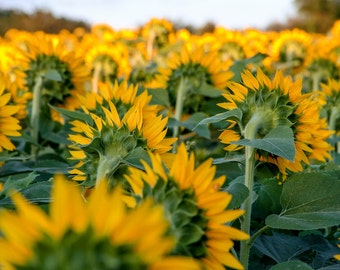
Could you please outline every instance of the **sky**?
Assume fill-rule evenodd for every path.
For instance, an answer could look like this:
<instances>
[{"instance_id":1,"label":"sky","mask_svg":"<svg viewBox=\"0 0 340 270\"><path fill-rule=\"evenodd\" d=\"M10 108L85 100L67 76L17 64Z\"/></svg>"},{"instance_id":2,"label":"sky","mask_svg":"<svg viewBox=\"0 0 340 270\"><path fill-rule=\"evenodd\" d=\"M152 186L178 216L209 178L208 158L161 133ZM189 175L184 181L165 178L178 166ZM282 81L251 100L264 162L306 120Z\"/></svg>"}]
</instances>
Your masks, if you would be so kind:
<instances>
[{"instance_id":1,"label":"sky","mask_svg":"<svg viewBox=\"0 0 340 270\"><path fill-rule=\"evenodd\" d=\"M165 18L172 21L176 21L186 24L190 24L196 27L202 26L207 22L212 22L217 25L232 29L244 29L250 27L263 29L273 22L285 22L285 20L295 14L294 0L0 0L0 8L5 9L14 8L26 12L31 13L38 9L43 9L49 11L58 17L64 17L78 20L82 20L92 25L102 23L108 24L115 29L135 28L144 24L149 21L152 17Z\"/></svg>"}]
</instances>

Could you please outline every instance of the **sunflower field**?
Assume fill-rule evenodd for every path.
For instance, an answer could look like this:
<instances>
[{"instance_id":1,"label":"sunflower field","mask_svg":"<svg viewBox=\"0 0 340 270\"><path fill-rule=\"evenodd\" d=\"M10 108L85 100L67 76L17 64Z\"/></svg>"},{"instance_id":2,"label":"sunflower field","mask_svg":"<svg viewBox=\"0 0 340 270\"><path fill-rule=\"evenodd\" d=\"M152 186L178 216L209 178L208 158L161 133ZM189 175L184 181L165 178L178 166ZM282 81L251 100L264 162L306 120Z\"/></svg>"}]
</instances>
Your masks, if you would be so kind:
<instances>
[{"instance_id":1,"label":"sunflower field","mask_svg":"<svg viewBox=\"0 0 340 270\"><path fill-rule=\"evenodd\" d=\"M175 270L272 269L331 270L340 269L340 84L340 21L336 21L327 35L308 33L298 29L270 33L254 29L232 30L217 26L213 32L196 35L185 29L175 30L173 24L165 19L153 18L138 29L116 30L107 25L94 25L90 32L78 27L73 32L64 30L57 34L9 29L0 41L0 269L82 270L87 269Z\"/></svg>"}]
</instances>

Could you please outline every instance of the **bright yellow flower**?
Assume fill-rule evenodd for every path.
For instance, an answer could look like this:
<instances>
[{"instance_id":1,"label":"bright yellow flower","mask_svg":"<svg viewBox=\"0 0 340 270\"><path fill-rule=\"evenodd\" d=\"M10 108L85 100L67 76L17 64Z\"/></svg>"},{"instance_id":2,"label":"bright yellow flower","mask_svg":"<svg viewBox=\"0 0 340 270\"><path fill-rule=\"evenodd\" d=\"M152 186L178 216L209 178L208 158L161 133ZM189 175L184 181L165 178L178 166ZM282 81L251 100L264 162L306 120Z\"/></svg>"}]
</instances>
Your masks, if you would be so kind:
<instances>
[{"instance_id":1,"label":"bright yellow flower","mask_svg":"<svg viewBox=\"0 0 340 270\"><path fill-rule=\"evenodd\" d=\"M74 109L78 107L76 96L85 93L85 83L89 78L89 70L84 63L82 56L65 48L64 40L58 36L54 35L50 35L40 32L39 32L30 35L25 42L26 48L22 52L23 60L17 64L20 64L23 71L22 75L25 82L25 89L32 92L38 76L45 76L47 71L54 70L58 72L61 78L61 81L45 80L43 96L47 98L47 102L55 106L58 106L69 109Z\"/></svg>"},{"instance_id":2,"label":"bright yellow flower","mask_svg":"<svg viewBox=\"0 0 340 270\"><path fill-rule=\"evenodd\" d=\"M124 158L137 149L149 150L167 156L167 153L172 149L172 144L177 140L174 138L166 138L167 132L167 118L159 115L157 106L149 105L151 97L146 92L136 95L137 88L133 86L129 86L124 82L120 84L117 83L112 87L107 92L103 91L103 95L98 95L93 93L81 98L83 112L92 120L86 121L75 120L71 122L73 133L69 135L69 140L73 143L70 147L71 158L80 162L69 172L74 175L73 179L81 181L85 180L90 181L85 184L92 186L96 180L101 178L103 173L111 180L115 179L114 172L118 170L121 166L118 164L124 164Z\"/></svg>"},{"instance_id":3,"label":"bright yellow flower","mask_svg":"<svg viewBox=\"0 0 340 270\"><path fill-rule=\"evenodd\" d=\"M127 78L131 71L131 67L129 61L129 52L126 46L122 43L101 43L96 40L91 41L82 46L84 51L85 59L88 64L92 70L94 78L99 79L99 81L108 81L117 79L122 77Z\"/></svg>"},{"instance_id":4,"label":"bright yellow flower","mask_svg":"<svg viewBox=\"0 0 340 270\"><path fill-rule=\"evenodd\" d=\"M269 51L272 68L277 69L287 70L291 70L295 73L299 72L305 68L306 58L308 55L312 40L312 35L302 30L298 29L291 30L286 30L278 33L273 41Z\"/></svg>"},{"instance_id":5,"label":"bright yellow flower","mask_svg":"<svg viewBox=\"0 0 340 270\"><path fill-rule=\"evenodd\" d=\"M85 202L79 187L73 183L65 180L62 176L55 176L52 194L52 201L47 214L37 206L31 204L24 199L19 192L12 195L17 211L1 210L0 215L0 228L3 234L0 238L0 264L8 269L16 269L16 265L23 269L62 269L66 266L71 269L164 269L163 266L170 266L174 269L200 269L195 261L181 257L165 257L175 243L170 237L166 237L165 233L169 225L164 218L163 210L160 206L155 206L151 200L147 200L132 210L127 209L121 189L116 188L113 192L108 192L105 180L97 187Z\"/></svg>"},{"instance_id":6,"label":"bright yellow flower","mask_svg":"<svg viewBox=\"0 0 340 270\"><path fill-rule=\"evenodd\" d=\"M210 159L196 167L194 154L188 155L183 143L178 147L178 151L175 155L173 164L169 171L165 169L164 165L158 155L150 153L151 166L143 161L145 171L134 168L130 168L130 173L126 177L132 188L134 194L139 196L144 200L151 198L155 201L156 205L161 205L165 210L165 215L171 225L170 232L176 239L176 245L171 254L191 256L200 260L206 269L222 269L226 266L242 270L242 266L238 261L230 252L233 245L233 240L244 240L248 238L248 235L231 226L225 225L243 214L243 210L226 210L232 196L226 192L219 190L225 179L224 175L215 179L215 173L216 169L212 164L212 160Z\"/></svg>"},{"instance_id":7,"label":"bright yellow flower","mask_svg":"<svg viewBox=\"0 0 340 270\"><path fill-rule=\"evenodd\" d=\"M329 79L327 83L323 84L321 84L322 91L318 92L320 93L319 99L318 99L323 108L326 112L328 121L329 128L335 131L335 132L338 136L340 133L340 84L339 80Z\"/></svg>"},{"instance_id":8,"label":"bright yellow flower","mask_svg":"<svg viewBox=\"0 0 340 270\"><path fill-rule=\"evenodd\" d=\"M284 77L281 71L277 71L273 80L271 80L259 69L255 77L250 71L245 71L242 75L242 83L231 82L229 86L230 93L223 95L227 101L218 105L228 111L237 108L241 110L243 115L241 123L231 120L229 125L220 135L220 139L222 143L226 144L225 150L232 151L244 148L232 143L244 138L244 129L251 118L255 115L261 113L262 117L262 124L256 135L257 139L262 138L268 134L271 130L279 126L285 126L290 127L293 131L296 154L293 162L281 157L262 151L257 150L257 158L262 161L271 163L276 165L284 179L289 171L296 172L303 170L302 164L310 164L310 159L315 159L324 162L328 159L331 158L329 152L333 148L325 141L333 133L327 129L326 119L320 119L319 114L319 108L317 102L312 98L311 94L301 94L302 84L301 80L293 81L288 77Z\"/></svg>"},{"instance_id":9,"label":"bright yellow flower","mask_svg":"<svg viewBox=\"0 0 340 270\"><path fill-rule=\"evenodd\" d=\"M11 93L7 92L5 77L1 72L0 74L0 152L7 150L11 151L16 149L15 145L10 140L9 136L21 136L21 133L18 131L22 129L21 128L19 121L14 115L20 110L20 106L14 105L9 105L11 98Z\"/></svg>"}]
</instances>

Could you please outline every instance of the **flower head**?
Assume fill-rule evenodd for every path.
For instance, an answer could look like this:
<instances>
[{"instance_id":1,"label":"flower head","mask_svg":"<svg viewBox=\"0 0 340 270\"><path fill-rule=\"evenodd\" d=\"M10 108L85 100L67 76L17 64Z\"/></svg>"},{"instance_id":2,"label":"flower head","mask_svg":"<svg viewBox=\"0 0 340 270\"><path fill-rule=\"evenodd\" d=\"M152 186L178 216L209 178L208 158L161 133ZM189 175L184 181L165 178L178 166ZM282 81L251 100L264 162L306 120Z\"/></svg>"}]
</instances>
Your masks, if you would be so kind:
<instances>
[{"instance_id":1,"label":"flower head","mask_svg":"<svg viewBox=\"0 0 340 270\"><path fill-rule=\"evenodd\" d=\"M60 106L69 109L74 109L78 107L76 95L85 93L85 83L89 76L89 71L83 61L83 58L79 55L66 49L63 41L56 36L45 34L41 32L38 32L28 37L25 50L22 50L22 54L23 58L21 62L23 71L22 75L25 82L25 88L29 91L33 91L35 85L38 77L43 77L44 81L43 86L44 90L42 94L45 102L56 106ZM49 79L48 73L52 71L57 73L59 78L57 79Z\"/></svg>"},{"instance_id":2,"label":"flower head","mask_svg":"<svg viewBox=\"0 0 340 270\"><path fill-rule=\"evenodd\" d=\"M80 162L69 172L74 175L74 180L87 180L86 184L93 185L94 181L98 181L102 178L109 178L110 181L115 179L115 173L129 163L124 159L128 157L132 158L134 151L140 151L149 150L164 155L173 148L171 145L177 140L173 138L166 138L167 128L167 118L158 114L157 106L148 105L151 98L146 92L136 96L136 87L128 87L126 83L114 85L113 92L103 94L107 97L95 94L91 94L94 98L82 98L83 102L82 109L85 115L86 121L78 119L71 122L73 133L68 136L71 143L70 150L71 158Z\"/></svg>"},{"instance_id":3,"label":"flower head","mask_svg":"<svg viewBox=\"0 0 340 270\"><path fill-rule=\"evenodd\" d=\"M287 175L288 171L297 172L303 169L302 164L310 164L310 159L314 159L325 162L330 156L329 151L333 148L325 141L333 133L327 129L327 125L324 119L320 119L318 105L311 95L301 93L302 84L300 79L294 82L288 77L284 77L281 71L277 71L273 80L271 80L259 69L255 77L250 71L245 71L242 75L242 83L231 82L229 85L230 93L224 95L226 102L218 105L229 111L236 108L240 109L243 115L241 121L227 120L230 124L220 135L221 142L227 145L224 149L228 151L235 151L243 148L243 146L237 145L237 141L244 138L245 129L250 120L258 116L260 125L256 131L255 138L260 139L264 138L270 131L277 127L282 126L288 127L292 129L294 137L294 143L296 151L295 157L293 161L284 158L264 151L257 150L257 158L262 161L271 163L277 166L284 179Z\"/></svg>"},{"instance_id":4,"label":"flower head","mask_svg":"<svg viewBox=\"0 0 340 270\"><path fill-rule=\"evenodd\" d=\"M161 269L165 265L169 265L176 269L198 269L197 265L193 260L177 257L165 257L174 244L173 239L164 235L168 227L168 223L164 218L163 209L153 204L151 200L146 200L138 207L130 210L126 207L121 189L117 188L111 193L108 189L104 180L85 202L78 186L71 182L67 181L61 176L56 176L52 192L52 201L47 214L38 207L29 203L18 192L12 195L17 211L4 210L0 211L0 227L3 234L0 238L0 246L2 251L0 255L0 265L8 267L7 269L53 269L62 269L66 267L72 269Z\"/></svg>"},{"instance_id":5,"label":"flower head","mask_svg":"<svg viewBox=\"0 0 340 270\"><path fill-rule=\"evenodd\" d=\"M156 75L155 80L150 85L151 87L166 89L169 93L171 105L175 104L178 90L182 79L184 78L187 90L185 94L183 108L186 110L190 109L195 112L199 111L198 105L199 107L201 105L204 97L199 90L209 87L209 86L223 91L226 86L229 79L234 75L228 68L230 66L221 61L216 50L205 52L203 46L200 46L192 48L187 43L179 53L175 53L168 58L165 68L160 67L159 70L160 74Z\"/></svg>"},{"instance_id":6,"label":"flower head","mask_svg":"<svg viewBox=\"0 0 340 270\"><path fill-rule=\"evenodd\" d=\"M183 143L179 147L170 171L165 168L159 156L154 154L150 154L152 164L150 165L143 161L145 171L134 168L130 168L130 173L126 177L132 188L135 195L143 200L150 198L154 200L157 205L162 205L165 211L165 215L171 225L170 230L170 234L174 236L176 240L176 244L172 252L173 254L190 256L200 260L207 269L222 269L224 265L238 269L242 268L241 264L231 255L230 250L233 245L233 240L243 240L248 238L248 235L226 224L237 218L243 214L243 210L226 210L232 196L226 192L219 189L225 180L224 175L215 179L215 172L216 168L212 165L212 160L208 160L195 168L195 159L192 153L189 157Z\"/></svg>"}]
</instances>

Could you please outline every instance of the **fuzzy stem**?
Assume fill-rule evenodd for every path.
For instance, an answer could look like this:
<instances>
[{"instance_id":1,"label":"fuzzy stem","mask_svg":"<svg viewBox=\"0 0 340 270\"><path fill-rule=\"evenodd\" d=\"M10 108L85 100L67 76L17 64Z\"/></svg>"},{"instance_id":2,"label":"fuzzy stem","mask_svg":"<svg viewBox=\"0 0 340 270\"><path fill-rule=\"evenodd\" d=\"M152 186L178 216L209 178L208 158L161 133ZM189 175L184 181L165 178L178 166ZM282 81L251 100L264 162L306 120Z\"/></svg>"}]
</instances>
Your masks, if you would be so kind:
<instances>
[{"instance_id":1,"label":"fuzzy stem","mask_svg":"<svg viewBox=\"0 0 340 270\"><path fill-rule=\"evenodd\" d=\"M175 113L174 117L177 121L181 121L182 114L183 110L183 105L187 91L187 85L186 81L184 77L181 77L181 78L177 91L176 102L175 109ZM179 129L180 127L176 125L173 130L173 137L178 137L179 135ZM174 151L176 147L174 145Z\"/></svg>"},{"instance_id":2,"label":"fuzzy stem","mask_svg":"<svg viewBox=\"0 0 340 270\"><path fill-rule=\"evenodd\" d=\"M251 219L251 215L253 196L254 177L255 163L255 148L251 146L245 146L245 185L249 191L249 195L241 207L246 211L241 222L241 230L246 233L250 235ZM257 132L263 123L264 116L263 113L255 113L247 124L244 131L244 135L245 139L251 140L255 138ZM249 255L251 244L250 239L245 241L241 241L240 254L240 261L246 270L248 269L249 259Z\"/></svg>"},{"instance_id":3,"label":"fuzzy stem","mask_svg":"<svg viewBox=\"0 0 340 270\"><path fill-rule=\"evenodd\" d=\"M32 154L34 158L34 160L37 156L39 147L38 148L39 138L39 125L41 106L42 93L43 85L43 77L44 76L41 75L37 76L33 90L33 94L32 111L30 122L31 126L31 133L33 144L31 148Z\"/></svg>"},{"instance_id":4,"label":"fuzzy stem","mask_svg":"<svg viewBox=\"0 0 340 270\"><path fill-rule=\"evenodd\" d=\"M254 242L259 235L263 233L263 232L269 228L268 224L267 226L266 224L265 226L261 228L257 231L256 230L256 234L255 232L248 241L248 244L250 248Z\"/></svg>"},{"instance_id":5,"label":"fuzzy stem","mask_svg":"<svg viewBox=\"0 0 340 270\"><path fill-rule=\"evenodd\" d=\"M118 156L114 157L109 157L102 155L101 156L98 163L96 178L96 185L97 187L99 183L104 180L110 180L107 178L109 178L119 166L120 162L120 158Z\"/></svg>"}]
</instances>

